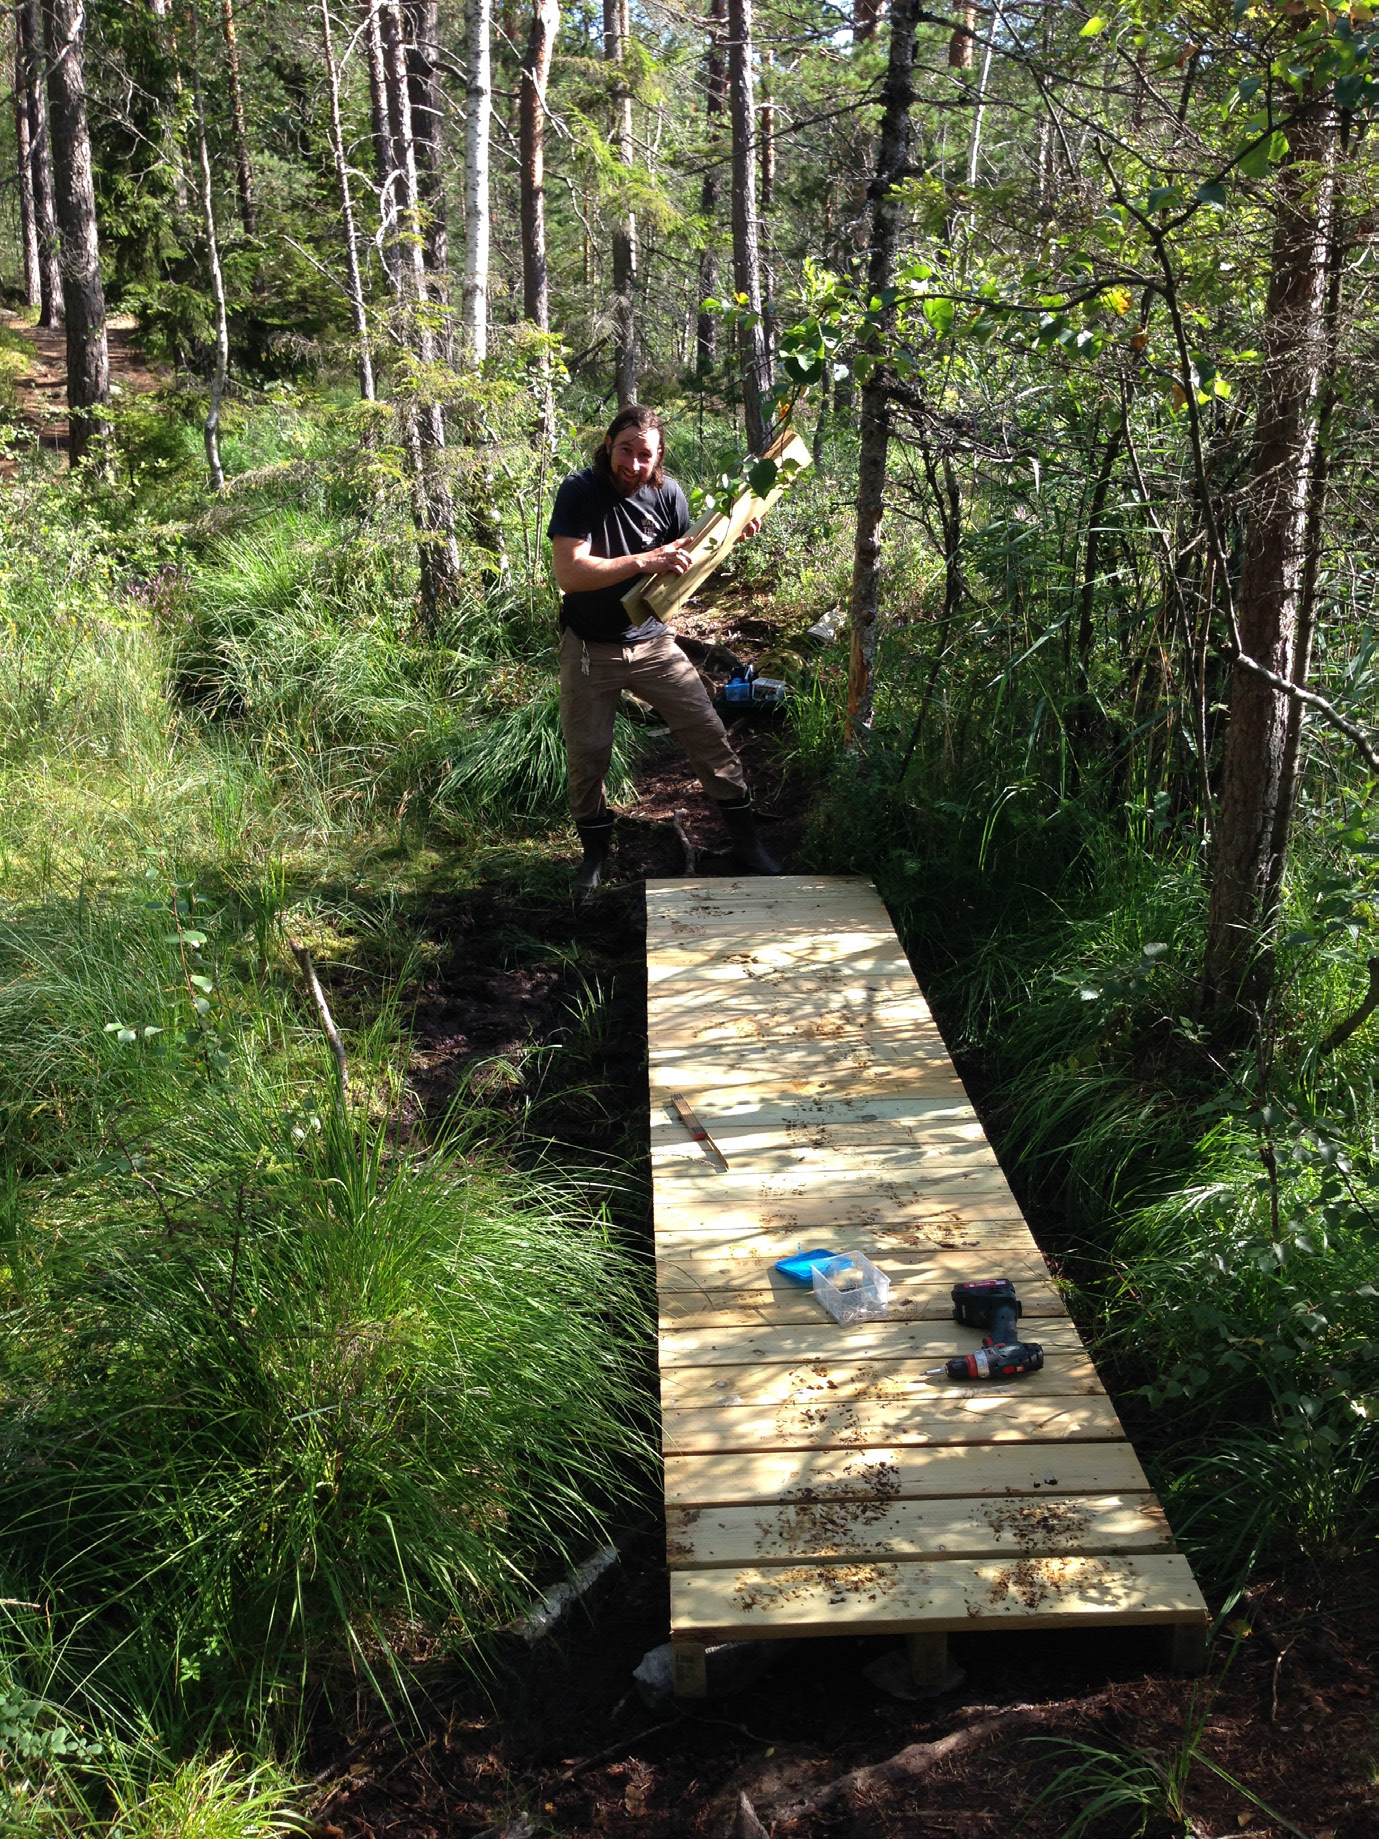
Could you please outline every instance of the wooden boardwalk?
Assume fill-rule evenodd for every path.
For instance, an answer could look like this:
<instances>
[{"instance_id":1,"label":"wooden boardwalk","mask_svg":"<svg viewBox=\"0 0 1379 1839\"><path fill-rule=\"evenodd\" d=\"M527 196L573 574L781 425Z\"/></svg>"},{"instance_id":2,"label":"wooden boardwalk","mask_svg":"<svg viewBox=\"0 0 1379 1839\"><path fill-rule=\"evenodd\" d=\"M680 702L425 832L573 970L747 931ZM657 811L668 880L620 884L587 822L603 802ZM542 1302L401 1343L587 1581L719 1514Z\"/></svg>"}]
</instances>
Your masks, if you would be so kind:
<instances>
[{"instance_id":1,"label":"wooden boardwalk","mask_svg":"<svg viewBox=\"0 0 1379 1839\"><path fill-rule=\"evenodd\" d=\"M781 878L647 883L648 1016L659 1336L672 1627L678 1691L703 1690L705 1647L740 1639L891 1632L908 1636L918 1677L942 1679L948 1631L1146 1622L1164 1626L1175 1665L1199 1666L1208 1621L1202 1597L998 1166L873 885L857 878ZM1044 1370L1005 1386L925 1378L924 1368L976 1347L980 1335L952 1321L949 1287L963 1279L1009 1276L1025 1306L1021 1333L1045 1346ZM888 1317L845 1329L832 1323L808 1290L784 1282L772 1265L801 1245L865 1251L892 1279ZM722 1173L674 1115L672 1095L686 1096L728 1161Z\"/></svg>"}]
</instances>

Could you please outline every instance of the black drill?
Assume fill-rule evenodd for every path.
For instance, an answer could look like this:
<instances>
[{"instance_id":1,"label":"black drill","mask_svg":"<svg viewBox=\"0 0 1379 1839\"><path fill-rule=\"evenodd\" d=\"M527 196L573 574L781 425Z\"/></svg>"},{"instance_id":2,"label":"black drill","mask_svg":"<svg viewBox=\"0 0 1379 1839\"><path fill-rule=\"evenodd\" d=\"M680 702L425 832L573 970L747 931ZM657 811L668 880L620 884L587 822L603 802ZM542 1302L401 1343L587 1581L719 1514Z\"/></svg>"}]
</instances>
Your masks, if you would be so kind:
<instances>
[{"instance_id":1,"label":"black drill","mask_svg":"<svg viewBox=\"0 0 1379 1839\"><path fill-rule=\"evenodd\" d=\"M1042 1345L1017 1340L1017 1323L1023 1309L1010 1279L1000 1278L957 1284L951 1289L954 1319L965 1326L988 1330L982 1346L975 1354L952 1357L943 1366L929 1369L926 1376L945 1374L950 1380L977 1379L1012 1379L1041 1369L1045 1361Z\"/></svg>"}]
</instances>

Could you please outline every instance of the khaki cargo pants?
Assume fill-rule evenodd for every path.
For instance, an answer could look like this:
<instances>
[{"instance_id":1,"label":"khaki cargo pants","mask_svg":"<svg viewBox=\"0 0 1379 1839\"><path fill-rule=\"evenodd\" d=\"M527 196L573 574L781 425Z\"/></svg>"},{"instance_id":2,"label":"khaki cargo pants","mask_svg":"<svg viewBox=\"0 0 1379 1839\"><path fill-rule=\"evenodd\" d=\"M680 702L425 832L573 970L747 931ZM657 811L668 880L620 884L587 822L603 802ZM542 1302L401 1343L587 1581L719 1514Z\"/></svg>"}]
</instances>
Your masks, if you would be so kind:
<instances>
[{"instance_id":1,"label":"khaki cargo pants","mask_svg":"<svg viewBox=\"0 0 1379 1839\"><path fill-rule=\"evenodd\" d=\"M709 798L724 804L742 800L747 794L745 775L694 666L668 633L632 646L583 641L568 628L563 632L560 653L560 714L568 761L570 810L575 822L595 822L606 810L604 782L609 767L619 695L626 688L659 712L686 753Z\"/></svg>"}]
</instances>

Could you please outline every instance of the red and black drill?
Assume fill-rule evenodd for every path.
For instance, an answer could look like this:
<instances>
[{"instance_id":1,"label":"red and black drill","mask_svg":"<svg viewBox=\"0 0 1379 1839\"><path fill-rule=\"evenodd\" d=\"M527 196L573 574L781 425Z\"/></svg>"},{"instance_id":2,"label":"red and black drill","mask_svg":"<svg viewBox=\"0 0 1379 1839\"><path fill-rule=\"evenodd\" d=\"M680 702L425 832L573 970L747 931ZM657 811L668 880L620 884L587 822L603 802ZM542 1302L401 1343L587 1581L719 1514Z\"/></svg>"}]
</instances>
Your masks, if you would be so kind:
<instances>
[{"instance_id":1,"label":"red and black drill","mask_svg":"<svg viewBox=\"0 0 1379 1839\"><path fill-rule=\"evenodd\" d=\"M950 1380L977 1379L1008 1380L1042 1369L1045 1360L1041 1344L1019 1341L1017 1324L1023 1308L1010 1279L998 1278L961 1283L951 1289L954 1319L964 1326L987 1330L982 1345L974 1354L953 1357L941 1366L928 1370L927 1376L945 1374Z\"/></svg>"}]
</instances>

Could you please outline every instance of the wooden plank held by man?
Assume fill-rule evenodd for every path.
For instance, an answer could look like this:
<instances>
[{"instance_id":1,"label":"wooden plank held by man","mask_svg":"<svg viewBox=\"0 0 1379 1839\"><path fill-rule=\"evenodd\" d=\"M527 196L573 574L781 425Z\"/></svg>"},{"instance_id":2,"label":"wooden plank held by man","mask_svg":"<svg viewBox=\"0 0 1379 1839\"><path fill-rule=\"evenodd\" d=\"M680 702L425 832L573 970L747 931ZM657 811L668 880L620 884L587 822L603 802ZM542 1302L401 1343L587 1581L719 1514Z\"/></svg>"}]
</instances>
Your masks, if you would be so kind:
<instances>
[{"instance_id":1,"label":"wooden plank held by man","mask_svg":"<svg viewBox=\"0 0 1379 1839\"><path fill-rule=\"evenodd\" d=\"M778 469L776 482L764 497L746 488L726 511L716 508L702 514L682 542L692 560L685 574L645 576L623 596L623 605L631 612L641 610L667 621L691 598L706 578L724 561L749 524L760 520L802 470L813 462L810 450L800 435L786 428L773 440L761 458L773 461Z\"/></svg>"}]
</instances>

